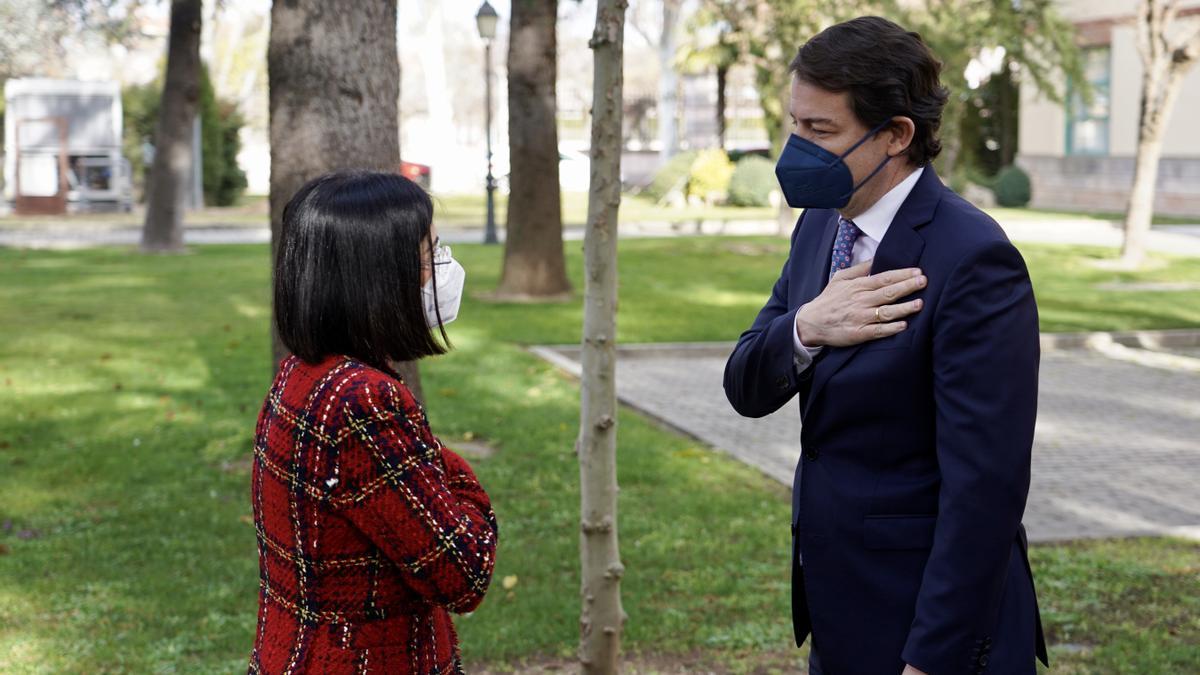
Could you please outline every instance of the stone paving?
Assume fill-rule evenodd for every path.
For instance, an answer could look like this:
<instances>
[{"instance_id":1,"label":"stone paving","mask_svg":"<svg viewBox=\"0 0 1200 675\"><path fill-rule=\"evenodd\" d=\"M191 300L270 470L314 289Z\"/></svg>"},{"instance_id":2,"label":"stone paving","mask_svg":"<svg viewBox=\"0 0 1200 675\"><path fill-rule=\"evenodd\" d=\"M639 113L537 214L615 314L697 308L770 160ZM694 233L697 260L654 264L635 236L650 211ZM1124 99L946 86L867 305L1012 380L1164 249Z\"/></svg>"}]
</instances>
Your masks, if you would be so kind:
<instances>
[{"instance_id":1,"label":"stone paving","mask_svg":"<svg viewBox=\"0 0 1200 675\"><path fill-rule=\"evenodd\" d=\"M73 249L103 246L133 246L140 241L141 227L120 222L91 221L85 216L72 216L55 223L26 223L0 218L0 246L35 249ZM1024 220L1008 220L1000 223L1012 240L1019 242L1077 244L1116 247L1122 243L1120 224L1109 221L1047 218ZM781 236L777 222L749 220L741 221L702 220L681 222L653 221L620 223L621 238L662 237L681 237L711 235L747 236ZM270 242L270 232L265 223L257 226L234 223L207 223L187 224L184 231L185 244L257 244ZM1147 238L1148 248L1153 251L1188 256L1200 256L1200 225L1175 225L1155 227ZM483 229L439 224L442 241L452 244L481 242ZM584 238L584 227L577 225L564 226L564 240L579 241ZM502 225L497 234L502 242L506 236Z\"/></svg>"},{"instance_id":2,"label":"stone paving","mask_svg":"<svg viewBox=\"0 0 1200 675\"><path fill-rule=\"evenodd\" d=\"M1200 369L1154 367L1117 359L1089 349L1047 350L1042 359L1039 411L1032 468L1032 483L1024 521L1031 539L1042 541L1141 534L1170 534L1200 538ZM722 387L723 367L731 346L709 344L634 348L621 352L617 375L619 397L627 404L790 485L799 450L799 412L794 402L763 420L739 417L727 403ZM577 374L578 348L538 349L534 351ZM1195 360L1198 350L1190 347L1178 350L1178 358Z\"/></svg>"}]
</instances>

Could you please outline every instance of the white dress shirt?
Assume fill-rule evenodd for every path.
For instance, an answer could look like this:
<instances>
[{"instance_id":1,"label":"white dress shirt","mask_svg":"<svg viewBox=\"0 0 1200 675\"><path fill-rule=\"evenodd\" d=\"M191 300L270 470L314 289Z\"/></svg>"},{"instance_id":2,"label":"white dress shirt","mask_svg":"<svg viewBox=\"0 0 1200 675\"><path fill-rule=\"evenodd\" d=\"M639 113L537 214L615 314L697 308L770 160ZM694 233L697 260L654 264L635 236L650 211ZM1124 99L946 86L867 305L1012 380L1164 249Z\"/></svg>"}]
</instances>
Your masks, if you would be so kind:
<instances>
[{"instance_id":1,"label":"white dress shirt","mask_svg":"<svg viewBox=\"0 0 1200 675\"><path fill-rule=\"evenodd\" d=\"M919 167L882 197L874 204L852 221L861 232L853 247L851 265L857 265L873 258L895 216L923 173L925 167ZM794 323L793 338L795 354L794 361L798 371L803 372L810 367L816 354L820 352L821 347L808 348L801 342L798 327ZM830 250L829 257L833 256Z\"/></svg>"}]
</instances>

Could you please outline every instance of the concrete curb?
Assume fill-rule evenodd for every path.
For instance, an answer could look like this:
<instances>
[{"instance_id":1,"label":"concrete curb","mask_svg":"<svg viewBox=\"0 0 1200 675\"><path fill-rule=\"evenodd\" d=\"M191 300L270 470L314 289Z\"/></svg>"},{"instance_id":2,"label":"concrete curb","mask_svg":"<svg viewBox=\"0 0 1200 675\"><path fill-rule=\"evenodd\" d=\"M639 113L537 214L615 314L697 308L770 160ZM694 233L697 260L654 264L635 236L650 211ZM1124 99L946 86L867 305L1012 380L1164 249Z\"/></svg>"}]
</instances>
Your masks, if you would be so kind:
<instances>
[{"instance_id":1,"label":"concrete curb","mask_svg":"<svg viewBox=\"0 0 1200 675\"><path fill-rule=\"evenodd\" d=\"M1045 333L1041 335L1041 345L1044 350L1074 349L1087 348L1099 343L1114 343L1129 347L1148 349L1175 349L1200 348L1200 329L1178 329L1176 330L1159 330L1067 333Z\"/></svg>"},{"instance_id":2,"label":"concrete curb","mask_svg":"<svg viewBox=\"0 0 1200 675\"><path fill-rule=\"evenodd\" d=\"M1153 330L1106 332L1047 333L1041 334L1041 346L1044 351L1051 351L1094 348L1098 345L1117 344L1127 347L1153 350L1176 349L1200 349L1200 329L1177 329L1173 330ZM691 343L641 343L618 345L617 350L618 355L625 358L654 358L667 356L718 357L728 356L732 351L733 343L719 342L695 342ZM582 349L579 345L535 345L527 350L566 371L578 376L579 367L577 361Z\"/></svg>"}]
</instances>

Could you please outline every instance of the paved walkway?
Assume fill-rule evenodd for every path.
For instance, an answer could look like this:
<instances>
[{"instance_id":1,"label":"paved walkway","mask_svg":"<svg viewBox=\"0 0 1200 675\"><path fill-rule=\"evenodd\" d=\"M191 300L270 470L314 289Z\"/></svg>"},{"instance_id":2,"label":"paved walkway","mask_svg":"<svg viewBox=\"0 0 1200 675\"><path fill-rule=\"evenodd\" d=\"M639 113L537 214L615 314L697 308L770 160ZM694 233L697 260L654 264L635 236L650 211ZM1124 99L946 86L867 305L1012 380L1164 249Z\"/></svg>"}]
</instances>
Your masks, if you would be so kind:
<instances>
[{"instance_id":1,"label":"paved walkway","mask_svg":"<svg viewBox=\"0 0 1200 675\"><path fill-rule=\"evenodd\" d=\"M0 222L0 246L41 249L71 249L101 246L130 246L139 243L141 230L126 223L67 219L50 225L9 227ZM1014 241L1096 245L1114 247L1121 246L1122 234L1118 223L1095 220L1064 219L1060 220L1016 220L1000 223ZM678 222L654 221L621 224L621 238L662 237L708 235L779 235L776 221L713 221ZM189 244L253 244L270 242L270 233L268 227L215 223L185 227L185 242ZM1157 226L1151 233L1147 244L1151 250L1179 255L1200 256L1200 225ZM439 231L442 240L452 244L482 242L482 228L458 228L446 226ZM564 227L564 238L569 241L583 240L584 229L576 224ZM503 242L504 232L502 227L498 235Z\"/></svg>"},{"instance_id":2,"label":"paved walkway","mask_svg":"<svg viewBox=\"0 0 1200 675\"><path fill-rule=\"evenodd\" d=\"M1139 534L1171 534L1200 538L1200 365L1196 345L1180 348L1175 355L1102 344L1093 349L1049 349L1043 354L1039 414L1033 460L1032 483L1024 522L1031 538L1040 541ZM799 413L793 402L765 419L740 418L725 400L721 377L730 345L637 346L623 351L618 363L618 392L622 401L790 485L799 452ZM536 349L563 368L577 372L578 348Z\"/></svg>"}]
</instances>

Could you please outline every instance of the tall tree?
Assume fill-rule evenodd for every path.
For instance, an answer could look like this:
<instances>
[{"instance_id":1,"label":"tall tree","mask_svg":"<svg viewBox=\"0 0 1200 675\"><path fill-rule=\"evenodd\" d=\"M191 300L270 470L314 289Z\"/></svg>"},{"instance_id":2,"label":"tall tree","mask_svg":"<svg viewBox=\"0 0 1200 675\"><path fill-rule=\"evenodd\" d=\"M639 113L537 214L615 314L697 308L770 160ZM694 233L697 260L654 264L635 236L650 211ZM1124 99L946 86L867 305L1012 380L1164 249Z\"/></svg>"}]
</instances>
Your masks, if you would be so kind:
<instances>
[{"instance_id":1,"label":"tall tree","mask_svg":"<svg viewBox=\"0 0 1200 675\"><path fill-rule=\"evenodd\" d=\"M64 56L63 41L69 33L64 9L46 4L45 0L6 0L0 3L0 87L6 79L36 74L43 77L60 75ZM0 112L5 104L0 99Z\"/></svg>"},{"instance_id":2,"label":"tall tree","mask_svg":"<svg viewBox=\"0 0 1200 675\"><path fill-rule=\"evenodd\" d=\"M621 198L620 171L622 140L623 49L626 0L599 0L594 33L590 41L594 62L590 193L585 241L585 299L582 350L582 387L580 431L577 449L580 461L582 598L580 660L584 673L608 674L617 672L621 637L626 616L620 601L620 581L624 574L618 543L616 448L617 422L615 371L618 212Z\"/></svg>"},{"instance_id":3,"label":"tall tree","mask_svg":"<svg viewBox=\"0 0 1200 675\"><path fill-rule=\"evenodd\" d=\"M680 150L680 136L678 126L679 70L679 24L684 12L684 0L642 0L631 4L631 11L626 20L626 25L634 30L657 54L659 73L657 97L653 100L658 122L657 131L660 147L658 164L663 165ZM641 108L632 108L626 111L632 120L640 122ZM659 9L656 19L647 20L644 15Z\"/></svg>"},{"instance_id":4,"label":"tall tree","mask_svg":"<svg viewBox=\"0 0 1200 675\"><path fill-rule=\"evenodd\" d=\"M155 154L148 189L148 198L140 248L146 252L177 252L183 250L183 215L193 176L193 130L200 100L201 78L200 46L202 0L171 0L167 64L155 138Z\"/></svg>"},{"instance_id":5,"label":"tall tree","mask_svg":"<svg viewBox=\"0 0 1200 675\"><path fill-rule=\"evenodd\" d=\"M658 115L660 146L660 160L662 164L679 152L679 134L677 126L679 76L676 65L678 23L681 11L682 0L662 0L662 22L660 38L658 44L658 58L660 71Z\"/></svg>"},{"instance_id":6,"label":"tall tree","mask_svg":"<svg viewBox=\"0 0 1200 675\"><path fill-rule=\"evenodd\" d=\"M753 66L765 126L778 152L787 138L786 111L789 76L787 66L799 47L823 27L859 15L871 13L892 17L900 24L919 32L944 64L942 78L953 94L943 115L942 137L945 149L939 163L942 175L949 176L955 172L960 146L961 118L965 115L968 92L964 72L968 63L985 47L1005 47L1009 68L1014 63L1019 72L1052 100L1061 100L1062 93L1056 83L1062 73L1075 80L1081 79L1082 65L1071 24L1059 16L1051 0L926 0L922 2L897 4L883 0L849 0L835 4L813 0L701 0L703 9L731 28L727 40L739 53L739 61ZM704 25L695 25L693 31L703 30Z\"/></svg>"},{"instance_id":7,"label":"tall tree","mask_svg":"<svg viewBox=\"0 0 1200 675\"><path fill-rule=\"evenodd\" d=\"M302 184L328 171L349 168L395 171L399 170L399 70L397 44L397 0L358 2L354 0L291 0L272 3L271 30L268 47L269 128L271 152L270 203L273 259L281 232L283 207ZM415 364L401 364L401 375L420 398L419 381ZM274 337L275 364L286 354L286 348Z\"/></svg>"},{"instance_id":8,"label":"tall tree","mask_svg":"<svg viewBox=\"0 0 1200 675\"><path fill-rule=\"evenodd\" d=\"M503 298L564 298L570 293L563 248L556 95L556 40L557 0L513 0L508 54L508 83L510 170L504 265L497 296Z\"/></svg>"},{"instance_id":9,"label":"tall tree","mask_svg":"<svg viewBox=\"0 0 1200 675\"><path fill-rule=\"evenodd\" d=\"M1138 266L1144 261L1148 236L1152 220L1155 189L1165 133L1185 76L1200 57L1200 26L1195 22L1185 26L1176 21L1180 3L1174 0L1139 0L1136 19L1137 45L1143 68L1135 175L1124 223L1124 241L1121 260L1128 266Z\"/></svg>"},{"instance_id":10,"label":"tall tree","mask_svg":"<svg viewBox=\"0 0 1200 675\"><path fill-rule=\"evenodd\" d=\"M963 130L971 95L966 76L967 65L986 48L1002 47L1005 51L1004 69L1018 72L1020 78L1031 83L1047 98L1060 102L1064 100L1064 91L1060 83L1064 76L1076 83L1084 81L1083 64L1073 25L1059 14L1051 0L1016 2L1009 0L925 0L902 15L899 22L918 32L944 64L941 78L952 94L945 108L940 136L943 142L943 152L938 161L940 175L952 182L964 167L960 159L963 153Z\"/></svg>"},{"instance_id":11,"label":"tall tree","mask_svg":"<svg viewBox=\"0 0 1200 675\"><path fill-rule=\"evenodd\" d=\"M729 72L741 56L739 45L733 40L739 28L730 20L736 20L736 15L727 18L709 6L703 6L691 17L689 39L681 51L679 60L686 72L693 73L715 72L717 93L715 116L719 146L724 149L727 144L727 85Z\"/></svg>"}]
</instances>

